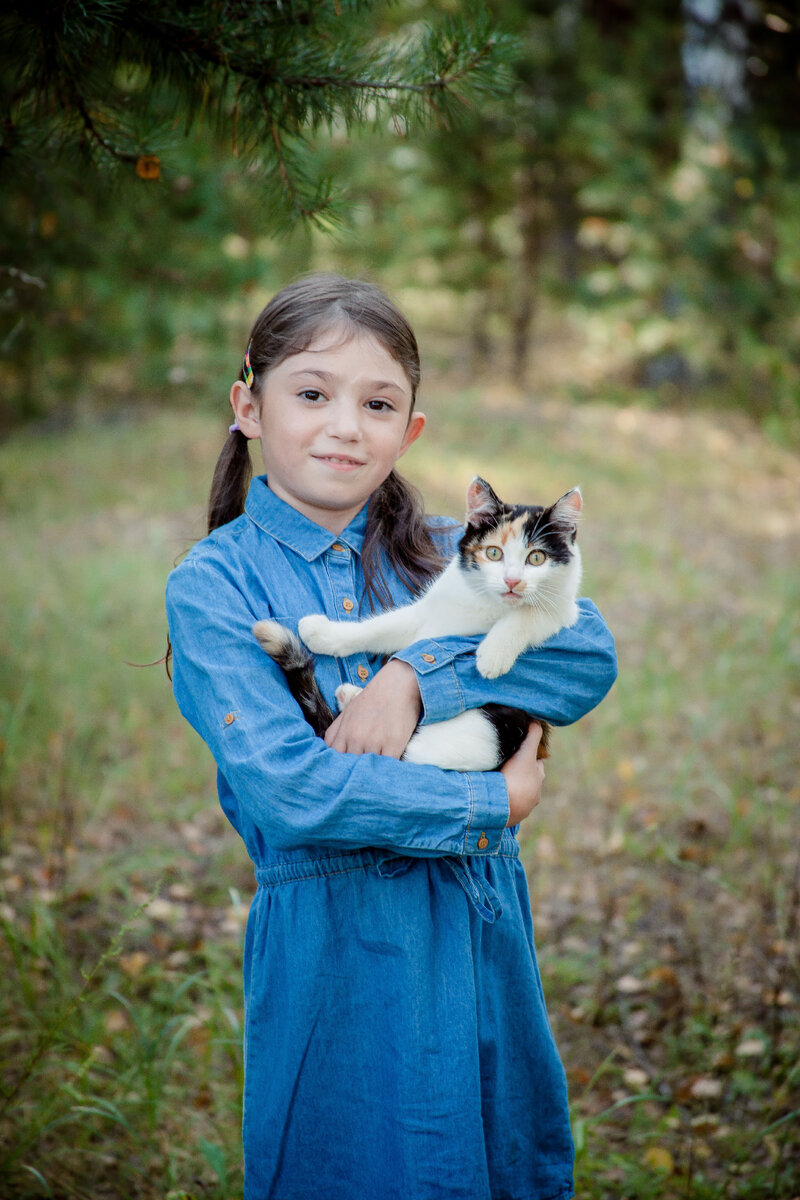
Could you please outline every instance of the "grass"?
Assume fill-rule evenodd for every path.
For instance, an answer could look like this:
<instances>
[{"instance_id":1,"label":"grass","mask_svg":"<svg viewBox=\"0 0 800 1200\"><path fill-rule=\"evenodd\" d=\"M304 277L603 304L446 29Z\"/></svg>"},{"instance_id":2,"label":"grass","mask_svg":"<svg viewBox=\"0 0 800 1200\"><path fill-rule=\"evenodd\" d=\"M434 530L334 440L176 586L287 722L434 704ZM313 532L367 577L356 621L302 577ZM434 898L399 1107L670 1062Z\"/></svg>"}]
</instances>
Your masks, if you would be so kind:
<instances>
[{"instance_id":1,"label":"grass","mask_svg":"<svg viewBox=\"0 0 800 1200\"><path fill-rule=\"evenodd\" d=\"M556 733L545 800L522 832L550 1013L570 1078L579 1196L721 1199L800 1196L800 1075L797 1032L800 995L800 842L798 838L800 675L798 462L742 420L541 397L500 384L458 389L444 378L430 389L429 429L404 462L433 509L459 514L468 478L480 471L508 498L550 499L580 482L586 503L583 543L587 586L616 633L622 674L609 699L576 727ZM244 853L216 807L211 759L177 714L163 670L127 666L159 657L164 644L163 581L170 566L202 531L202 508L224 422L165 410L146 419L15 438L0 448L2 653L0 657L1 821L0 1192L4 1197L232 1197L240 1196L241 932L253 881Z\"/></svg>"}]
</instances>

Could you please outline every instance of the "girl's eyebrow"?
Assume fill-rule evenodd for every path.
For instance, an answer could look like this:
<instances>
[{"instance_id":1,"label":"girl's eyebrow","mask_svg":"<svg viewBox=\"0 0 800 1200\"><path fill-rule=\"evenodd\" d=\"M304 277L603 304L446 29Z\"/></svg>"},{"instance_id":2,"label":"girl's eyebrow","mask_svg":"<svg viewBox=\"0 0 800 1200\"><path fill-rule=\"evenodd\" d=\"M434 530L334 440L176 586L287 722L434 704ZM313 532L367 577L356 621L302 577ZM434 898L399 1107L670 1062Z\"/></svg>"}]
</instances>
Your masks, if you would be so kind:
<instances>
[{"instance_id":1,"label":"girl's eyebrow","mask_svg":"<svg viewBox=\"0 0 800 1200\"><path fill-rule=\"evenodd\" d=\"M305 376L310 376L330 385L337 381L337 377L333 374L324 370L315 368L304 368L291 373L290 378L299 378ZM368 381L367 386L369 390L380 391L391 389L405 395L405 390L401 384L390 380L378 380L374 381Z\"/></svg>"}]
</instances>

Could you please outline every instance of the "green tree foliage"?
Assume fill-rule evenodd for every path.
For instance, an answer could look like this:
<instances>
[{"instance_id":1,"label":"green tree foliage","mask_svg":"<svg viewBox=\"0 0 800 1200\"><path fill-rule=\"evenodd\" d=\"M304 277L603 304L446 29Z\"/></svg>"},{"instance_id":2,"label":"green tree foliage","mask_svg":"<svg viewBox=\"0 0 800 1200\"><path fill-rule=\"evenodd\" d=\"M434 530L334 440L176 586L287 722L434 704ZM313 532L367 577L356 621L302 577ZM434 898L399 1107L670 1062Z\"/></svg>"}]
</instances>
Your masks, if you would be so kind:
<instances>
[{"instance_id":1,"label":"green tree foliage","mask_svg":"<svg viewBox=\"0 0 800 1200\"><path fill-rule=\"evenodd\" d=\"M54 397L78 390L83 368L119 340L157 352L171 343L175 287L217 287L219 296L257 273L231 254L224 272L186 241L220 237L241 225L262 237L302 220L329 228L342 218L333 183L319 171L309 140L320 131L392 120L399 128L448 119L454 107L503 87L505 42L477 12L379 36L379 20L364 0L294 0L239 3L106 0L33 2L8 4L0 25L0 95L2 99L0 265L4 289L0 342L10 361L1 380L7 397L31 411L48 411ZM100 298L108 308L95 320Z\"/></svg>"},{"instance_id":2,"label":"green tree foliage","mask_svg":"<svg viewBox=\"0 0 800 1200\"><path fill-rule=\"evenodd\" d=\"M415 289L434 331L457 339L459 360L527 377L534 351L557 324L590 350L572 375L591 395L604 383L643 389L659 403L690 402L701 393L788 425L800 421L800 127L800 23L792 5L741 0L636 5L624 0L491 0L488 19L454 0L354 3L142 6L116 2L32 8L7 20L0 80L10 118L4 126L0 265L6 287L2 339L11 362L0 382L30 412L100 385L124 403L171 384L211 394L231 368L217 357L233 324L240 334L263 295L301 268L329 265L376 273L400 294ZM123 348L128 378L109 378ZM348 207L340 205L328 179L347 189ZM145 175L156 157L162 178L147 182Z\"/></svg>"},{"instance_id":3,"label":"green tree foliage","mask_svg":"<svg viewBox=\"0 0 800 1200\"><path fill-rule=\"evenodd\" d=\"M797 316L800 293L800 128L795 117L800 106L800 24L790 6L738 3L697 6L706 17L699 27L690 10L662 0L639 6L620 0L492 0L492 16L518 43L513 97L471 109L455 133L434 129L416 149L414 165L393 182L393 151L382 152L382 201L352 161L374 218L360 232L361 245L383 246L390 188L407 260L424 266L429 282L459 294L461 315L471 310L471 362L506 369L524 380L530 351L544 337L537 316L544 308L593 344L594 365L579 375L588 389L604 380L645 389L661 403L690 400L699 393L763 415L796 421L800 410L800 328Z\"/></svg>"}]
</instances>

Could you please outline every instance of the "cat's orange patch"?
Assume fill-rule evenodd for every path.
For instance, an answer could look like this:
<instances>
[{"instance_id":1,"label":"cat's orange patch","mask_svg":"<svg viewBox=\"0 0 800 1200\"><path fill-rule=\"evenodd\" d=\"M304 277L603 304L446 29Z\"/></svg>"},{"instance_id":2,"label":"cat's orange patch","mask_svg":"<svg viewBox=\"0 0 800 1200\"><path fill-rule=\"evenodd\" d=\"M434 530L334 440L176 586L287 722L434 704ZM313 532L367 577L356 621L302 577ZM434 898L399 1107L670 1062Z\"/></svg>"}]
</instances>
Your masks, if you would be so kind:
<instances>
[{"instance_id":1,"label":"cat's orange patch","mask_svg":"<svg viewBox=\"0 0 800 1200\"><path fill-rule=\"evenodd\" d=\"M474 558L478 556L485 557L486 547L494 545L506 546L510 542L523 539L523 527L527 516L523 515L511 521L506 521L498 527L486 533L481 541L472 546L467 548L467 552Z\"/></svg>"},{"instance_id":2,"label":"cat's orange patch","mask_svg":"<svg viewBox=\"0 0 800 1200\"><path fill-rule=\"evenodd\" d=\"M522 535L523 525L526 518L521 516L510 522L505 524L500 530L501 542L505 545L511 540L516 540L520 539Z\"/></svg>"}]
</instances>

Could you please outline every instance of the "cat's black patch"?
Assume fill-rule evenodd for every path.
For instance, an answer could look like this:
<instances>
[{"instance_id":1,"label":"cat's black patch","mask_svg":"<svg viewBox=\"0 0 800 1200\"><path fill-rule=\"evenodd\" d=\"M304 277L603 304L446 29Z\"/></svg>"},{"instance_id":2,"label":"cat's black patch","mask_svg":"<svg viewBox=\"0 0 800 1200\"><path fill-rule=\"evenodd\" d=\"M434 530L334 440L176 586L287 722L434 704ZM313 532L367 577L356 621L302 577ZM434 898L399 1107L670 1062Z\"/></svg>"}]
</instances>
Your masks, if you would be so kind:
<instances>
[{"instance_id":1,"label":"cat's black patch","mask_svg":"<svg viewBox=\"0 0 800 1200\"><path fill-rule=\"evenodd\" d=\"M575 527L569 527L555 513L556 506L545 508L538 506L531 506L528 510L528 515L523 525L523 534L528 544L544 550L552 561L562 564L568 564L573 556L571 546L575 539Z\"/></svg>"},{"instance_id":2,"label":"cat's black patch","mask_svg":"<svg viewBox=\"0 0 800 1200\"><path fill-rule=\"evenodd\" d=\"M490 703L482 706L481 710L494 727L498 740L499 766L506 762L520 747L527 733L532 718L522 710L499 704Z\"/></svg>"},{"instance_id":3,"label":"cat's black patch","mask_svg":"<svg viewBox=\"0 0 800 1200\"><path fill-rule=\"evenodd\" d=\"M532 719L529 714L519 709L494 703L481 706L481 710L494 727L498 740L499 760L497 766L502 766L520 747L528 731ZM539 718L542 729L542 736L539 747L538 758L549 757L549 738L550 726Z\"/></svg>"},{"instance_id":4,"label":"cat's black patch","mask_svg":"<svg viewBox=\"0 0 800 1200\"><path fill-rule=\"evenodd\" d=\"M297 701L305 717L317 736L322 737L334 720L334 715L321 693L314 674L313 659L309 656L309 662L304 666L285 671L290 690Z\"/></svg>"},{"instance_id":5,"label":"cat's black patch","mask_svg":"<svg viewBox=\"0 0 800 1200\"><path fill-rule=\"evenodd\" d=\"M322 737L335 718L320 689L314 672L314 658L300 640L290 631L273 622L260 622L254 629L256 636L265 650L285 674L290 690L300 707L305 718L317 736Z\"/></svg>"},{"instance_id":6,"label":"cat's black patch","mask_svg":"<svg viewBox=\"0 0 800 1200\"><path fill-rule=\"evenodd\" d=\"M477 543L481 542L484 537L514 518L514 515L529 511L525 508L520 506L512 507L498 501L498 505L492 513L477 521L468 523L460 540L458 548L459 559L461 567L468 570L481 570L481 565L470 552L470 548Z\"/></svg>"}]
</instances>

